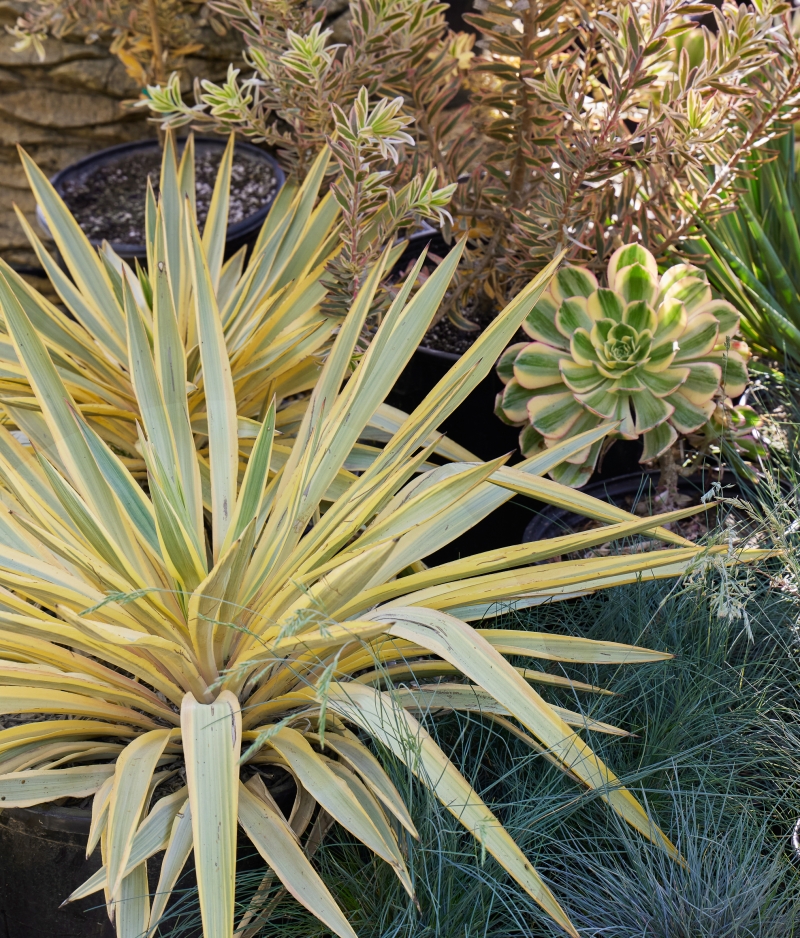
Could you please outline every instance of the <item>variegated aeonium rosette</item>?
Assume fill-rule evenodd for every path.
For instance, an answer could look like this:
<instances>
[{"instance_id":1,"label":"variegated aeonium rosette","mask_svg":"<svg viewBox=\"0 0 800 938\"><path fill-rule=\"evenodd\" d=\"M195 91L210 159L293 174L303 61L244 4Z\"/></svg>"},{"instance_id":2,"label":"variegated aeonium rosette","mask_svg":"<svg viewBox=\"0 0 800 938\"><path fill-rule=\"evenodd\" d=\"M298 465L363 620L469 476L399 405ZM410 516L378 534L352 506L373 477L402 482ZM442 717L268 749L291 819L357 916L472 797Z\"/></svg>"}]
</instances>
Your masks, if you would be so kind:
<instances>
[{"instance_id":1,"label":"variegated aeonium rosette","mask_svg":"<svg viewBox=\"0 0 800 938\"><path fill-rule=\"evenodd\" d=\"M737 338L740 315L729 302L713 298L703 271L690 264L677 264L659 277L654 255L636 243L620 247L609 260L606 287L600 287L595 276L585 268L568 266L560 270L522 327L534 341L510 346L498 362L497 370L506 387L498 397L497 414L509 424L525 425L520 437L521 448L526 457L606 421L620 422L615 435L627 439L643 438L642 462L651 462L670 448L679 436L698 431L711 418L719 401L741 395L748 380L746 364L750 354L747 344ZM551 472L554 479L571 486L582 486L592 475L601 447L600 440Z\"/></svg>"}]
</instances>

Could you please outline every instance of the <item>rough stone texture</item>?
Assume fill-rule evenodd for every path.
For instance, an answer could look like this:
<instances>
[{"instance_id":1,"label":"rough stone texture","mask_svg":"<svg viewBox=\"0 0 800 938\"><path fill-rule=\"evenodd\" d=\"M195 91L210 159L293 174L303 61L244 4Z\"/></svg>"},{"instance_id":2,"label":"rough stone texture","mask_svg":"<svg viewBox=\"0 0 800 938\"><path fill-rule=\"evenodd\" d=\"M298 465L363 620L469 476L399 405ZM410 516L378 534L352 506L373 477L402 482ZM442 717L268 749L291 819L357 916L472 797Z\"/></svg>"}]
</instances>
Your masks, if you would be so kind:
<instances>
[{"instance_id":1,"label":"rough stone texture","mask_svg":"<svg viewBox=\"0 0 800 938\"><path fill-rule=\"evenodd\" d=\"M41 61L32 49L23 53L13 52L14 38L5 32L5 26L13 24L23 5L19 0L0 0L0 256L14 267L39 266L12 209L14 202L30 221L35 217L35 207L15 148L22 145L48 176L93 152L109 146L156 135L155 126L147 120L148 111L131 106L140 89L102 44L87 44L77 37L45 40L45 59ZM204 49L186 62L187 90L194 77L205 77L216 81L223 80L229 63L240 64L243 44L239 34L232 30L223 38L208 30Z\"/></svg>"}]
</instances>

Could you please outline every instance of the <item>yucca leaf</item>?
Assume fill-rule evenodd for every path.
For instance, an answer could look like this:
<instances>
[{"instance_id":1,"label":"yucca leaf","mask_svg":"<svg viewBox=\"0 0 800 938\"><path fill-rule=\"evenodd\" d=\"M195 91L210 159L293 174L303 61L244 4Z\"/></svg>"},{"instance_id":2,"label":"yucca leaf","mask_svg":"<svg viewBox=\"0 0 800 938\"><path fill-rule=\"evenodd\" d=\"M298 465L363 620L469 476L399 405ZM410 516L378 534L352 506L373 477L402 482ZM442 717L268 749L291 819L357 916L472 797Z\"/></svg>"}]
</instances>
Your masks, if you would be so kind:
<instances>
[{"instance_id":1,"label":"yucca leaf","mask_svg":"<svg viewBox=\"0 0 800 938\"><path fill-rule=\"evenodd\" d=\"M363 728L401 759L507 871L569 935L578 938L578 934L557 901L500 823L425 730L412 716L392 701L391 696L360 685L332 682L329 691L329 707Z\"/></svg>"},{"instance_id":2,"label":"yucca leaf","mask_svg":"<svg viewBox=\"0 0 800 938\"><path fill-rule=\"evenodd\" d=\"M187 799L173 821L164 857L162 861L158 884L153 898L147 934L152 935L158 925L165 910L173 889L192 850L193 844L193 832L190 803Z\"/></svg>"},{"instance_id":3,"label":"yucca leaf","mask_svg":"<svg viewBox=\"0 0 800 938\"><path fill-rule=\"evenodd\" d=\"M74 316L76 321L84 326L110 360L122 363L127 358L123 339L111 329L103 316L72 282L48 253L36 234L22 214L17 209L17 218L33 248L39 261L57 293L70 313Z\"/></svg>"},{"instance_id":4,"label":"yucca leaf","mask_svg":"<svg viewBox=\"0 0 800 938\"><path fill-rule=\"evenodd\" d=\"M82 798L94 794L108 777L114 773L114 765L110 764L52 770L28 770L0 776L0 807L28 807L64 797Z\"/></svg>"},{"instance_id":5,"label":"yucca leaf","mask_svg":"<svg viewBox=\"0 0 800 938\"><path fill-rule=\"evenodd\" d=\"M239 822L258 851L292 896L341 938L356 938L355 933L338 907L330 893L304 854L293 833L282 816L243 785L239 787Z\"/></svg>"},{"instance_id":6,"label":"yucca leaf","mask_svg":"<svg viewBox=\"0 0 800 938\"><path fill-rule=\"evenodd\" d=\"M124 386L116 369L111 366L110 362L100 355L82 330L63 313L40 295L17 273L4 261L0 258L0 269L23 309L37 331L50 348L70 355L86 369L90 370L97 379L118 390L122 390Z\"/></svg>"},{"instance_id":7,"label":"yucca leaf","mask_svg":"<svg viewBox=\"0 0 800 938\"><path fill-rule=\"evenodd\" d=\"M204 933L204 938L231 938L233 929L237 815L239 795L238 765L241 743L241 718L239 702L229 691L223 691L212 704L199 703L190 693L184 698L181 709L181 726L191 810L196 873Z\"/></svg>"},{"instance_id":8,"label":"yucca leaf","mask_svg":"<svg viewBox=\"0 0 800 938\"><path fill-rule=\"evenodd\" d=\"M162 259L166 256L163 219L159 211L156 227L156 260L153 319L154 323L153 350L158 379L168 417L178 461L177 465L183 497L195 536L201 540L203 524L201 485L188 413L186 352L181 338L166 266Z\"/></svg>"},{"instance_id":9,"label":"yucca leaf","mask_svg":"<svg viewBox=\"0 0 800 938\"><path fill-rule=\"evenodd\" d=\"M274 399L270 405L251 452L242 482L232 519L222 549L223 554L232 542L240 536L244 529L257 515L268 477L275 426L275 404Z\"/></svg>"},{"instance_id":10,"label":"yucca leaf","mask_svg":"<svg viewBox=\"0 0 800 938\"><path fill-rule=\"evenodd\" d=\"M214 558L218 558L233 516L237 496L238 451L236 402L228 357L209 271L193 219L187 214L186 220L194 300L202 366L208 420L212 491L213 541Z\"/></svg>"},{"instance_id":11,"label":"yucca leaf","mask_svg":"<svg viewBox=\"0 0 800 938\"><path fill-rule=\"evenodd\" d=\"M143 862L167 847L175 819L188 803L186 788L183 788L159 800L136 831L132 843L124 875L131 873ZM109 874L104 865L73 892L63 904L81 899L102 889Z\"/></svg>"},{"instance_id":12,"label":"yucca leaf","mask_svg":"<svg viewBox=\"0 0 800 938\"><path fill-rule=\"evenodd\" d=\"M4 427L0 424L0 472L7 487L23 504L35 504L39 509L56 516L68 526L72 525L60 503L50 488L39 462L31 447L22 446L16 438Z\"/></svg>"},{"instance_id":13,"label":"yucca leaf","mask_svg":"<svg viewBox=\"0 0 800 938\"><path fill-rule=\"evenodd\" d=\"M574 511L582 515L604 521L620 522L633 520L635 516L614 505L548 479L535 477L529 472L522 472L516 467L500 467L493 473L491 481L495 484L508 488L514 492L544 501L548 504ZM694 546L692 542L658 526L654 531L654 536L667 542L687 546Z\"/></svg>"},{"instance_id":14,"label":"yucca leaf","mask_svg":"<svg viewBox=\"0 0 800 938\"><path fill-rule=\"evenodd\" d=\"M178 166L178 177L181 199L182 203L188 201L193 217L197 215L196 197L195 152L194 134L192 132L187 136Z\"/></svg>"},{"instance_id":15,"label":"yucca leaf","mask_svg":"<svg viewBox=\"0 0 800 938\"><path fill-rule=\"evenodd\" d=\"M382 538L404 534L424 520L432 518L461 499L470 491L488 478L507 461L508 455L486 463L479 463L473 466L456 463L449 464L444 471L435 469L415 481L414 485L405 487L403 494L390 501L362 536L349 548L348 553L364 548Z\"/></svg>"},{"instance_id":16,"label":"yucca leaf","mask_svg":"<svg viewBox=\"0 0 800 938\"><path fill-rule=\"evenodd\" d=\"M149 893L146 863L142 863L135 870L124 877L121 884L118 898L112 907L114 917L116 921L117 938L140 938L145 932L149 918Z\"/></svg>"},{"instance_id":17,"label":"yucca leaf","mask_svg":"<svg viewBox=\"0 0 800 938\"><path fill-rule=\"evenodd\" d=\"M225 310L227 302L235 287L242 277L248 249L246 245L237 251L222 265L217 288L218 303L221 311Z\"/></svg>"},{"instance_id":18,"label":"yucca leaf","mask_svg":"<svg viewBox=\"0 0 800 938\"><path fill-rule=\"evenodd\" d=\"M330 748L344 760L354 771L358 773L373 793L415 839L419 840L419 835L398 791L375 756L358 739L328 732L325 735L325 746Z\"/></svg>"},{"instance_id":19,"label":"yucca leaf","mask_svg":"<svg viewBox=\"0 0 800 938\"><path fill-rule=\"evenodd\" d=\"M524 656L571 663L618 664L648 663L671 658L669 653L619 643L586 639L578 636L565 636L557 634L498 629L476 629L477 633L498 651L504 654Z\"/></svg>"},{"instance_id":20,"label":"yucca leaf","mask_svg":"<svg viewBox=\"0 0 800 938\"><path fill-rule=\"evenodd\" d=\"M372 615L393 620L388 630L392 634L410 641L416 641L460 668L464 674L490 694L527 728L532 734L590 787L598 790L603 798L629 823L675 858L678 852L661 831L653 826L646 812L598 757L567 726L495 649L461 621L431 609L413 610L396 606Z\"/></svg>"},{"instance_id":21,"label":"yucca leaf","mask_svg":"<svg viewBox=\"0 0 800 938\"><path fill-rule=\"evenodd\" d=\"M118 897L128 863L135 834L142 814L153 773L170 737L170 730L153 730L141 736L127 746L116 762L114 783L109 804L109 814L107 828L108 848L108 889L112 898Z\"/></svg>"},{"instance_id":22,"label":"yucca leaf","mask_svg":"<svg viewBox=\"0 0 800 938\"><path fill-rule=\"evenodd\" d=\"M282 237L280 245L275 252L272 267L275 274L282 274L291 254L292 244L303 240L308 232L308 226L330 159L330 151L328 147L324 147L315 158L298 193L299 197L296 201L296 206L291 216L291 221ZM265 221L263 232L267 238L273 227L272 210ZM275 286L279 288L291 279L287 273L275 279ZM262 246L260 233L254 250L258 251ZM332 200L328 198L324 204L328 205ZM329 230L330 222L325 230Z\"/></svg>"},{"instance_id":23,"label":"yucca leaf","mask_svg":"<svg viewBox=\"0 0 800 938\"><path fill-rule=\"evenodd\" d=\"M86 854L87 860L94 851L105 829L108 819L108 811L111 793L114 782L114 775L110 774L101 785L95 794L93 799L89 834L87 839ZM104 873L99 884L101 889L106 878Z\"/></svg>"},{"instance_id":24,"label":"yucca leaf","mask_svg":"<svg viewBox=\"0 0 800 938\"><path fill-rule=\"evenodd\" d=\"M110 280L102 262L62 200L46 177L25 151L20 148L20 158L30 185L42 210L59 251L76 285L83 295L91 299L96 316L105 321L109 329L124 348L125 334L124 316L113 290Z\"/></svg>"},{"instance_id":25,"label":"yucca leaf","mask_svg":"<svg viewBox=\"0 0 800 938\"><path fill-rule=\"evenodd\" d=\"M170 488L159 469L157 455L145 449L150 461L149 488L155 512L157 530L163 558L170 573L182 586L185 592L192 592L207 574L205 558L201 552L202 548L196 541L182 500Z\"/></svg>"},{"instance_id":26,"label":"yucca leaf","mask_svg":"<svg viewBox=\"0 0 800 938\"><path fill-rule=\"evenodd\" d=\"M357 775L340 762L332 760L328 763L328 770L347 786L372 823L380 838L381 843L385 845L393 858L391 864L395 873L409 896L415 898L414 890L408 870L395 833L379 803Z\"/></svg>"},{"instance_id":27,"label":"yucca leaf","mask_svg":"<svg viewBox=\"0 0 800 938\"><path fill-rule=\"evenodd\" d=\"M227 233L230 195L231 172L234 152L234 135L231 134L219 166L203 232L202 241L209 268L210 280L215 291L218 289ZM186 162L186 153L183 158Z\"/></svg>"},{"instance_id":28,"label":"yucca leaf","mask_svg":"<svg viewBox=\"0 0 800 938\"><path fill-rule=\"evenodd\" d=\"M302 785L325 810L371 850L392 866L403 882L404 867L399 867L395 852L375 825L364 805L347 784L335 776L323 758L315 752L301 734L287 727L273 734L268 742L286 761Z\"/></svg>"},{"instance_id":29,"label":"yucca leaf","mask_svg":"<svg viewBox=\"0 0 800 938\"><path fill-rule=\"evenodd\" d=\"M412 688L401 688L394 691L395 696L405 708L425 714L440 709L506 716L513 715L491 695L476 685L454 684L441 682L431 685L422 685ZM630 737L630 733L617 727L593 719L585 715L551 704L549 706L555 716L564 721L567 725L611 735Z\"/></svg>"},{"instance_id":30,"label":"yucca leaf","mask_svg":"<svg viewBox=\"0 0 800 938\"><path fill-rule=\"evenodd\" d=\"M4 661L0 659L0 683L5 686L23 685L28 688L48 688L77 693L91 697L97 697L110 703L140 708L153 715L177 724L174 713L161 703L157 698L153 700L149 694L136 693L134 689L121 689L74 671L66 673L46 665L24 662Z\"/></svg>"},{"instance_id":31,"label":"yucca leaf","mask_svg":"<svg viewBox=\"0 0 800 938\"><path fill-rule=\"evenodd\" d=\"M370 419L361 435L360 440L377 440L381 442L387 441L399 430L408 414L383 402L378 408ZM424 441L427 446L435 441L436 445L434 452L448 459L455 461L465 461L470 462L477 461L477 457L465 448L444 436L437 433L431 435Z\"/></svg>"},{"instance_id":32,"label":"yucca leaf","mask_svg":"<svg viewBox=\"0 0 800 938\"><path fill-rule=\"evenodd\" d=\"M145 496L141 488L125 467L117 455L111 451L79 413L74 412L75 420L100 471L111 489L118 498L126 516L153 552L159 551L159 546L152 503Z\"/></svg>"},{"instance_id":33,"label":"yucca leaf","mask_svg":"<svg viewBox=\"0 0 800 938\"><path fill-rule=\"evenodd\" d=\"M273 238L277 231L284 229L290 220L293 212L293 204L296 200L297 194L300 188L297 182L290 178L278 191L269 212L265 218L252 251L254 255L261 253L268 242Z\"/></svg>"},{"instance_id":34,"label":"yucca leaf","mask_svg":"<svg viewBox=\"0 0 800 938\"><path fill-rule=\"evenodd\" d=\"M130 291L130 285L126 276L123 286L124 305L127 322L130 371L142 418L149 442L157 453L162 465L175 484L178 480L177 459L169 416L157 377L147 330Z\"/></svg>"},{"instance_id":35,"label":"yucca leaf","mask_svg":"<svg viewBox=\"0 0 800 938\"><path fill-rule=\"evenodd\" d=\"M478 571L485 574L554 558L653 530L660 521L659 527L710 509L712 505L699 505L653 517L606 525L583 532L488 551L432 567L368 589L354 602L347 605L340 613L343 617L360 609L386 602L410 591L474 576ZM408 556L402 552L404 547L402 539L397 552L404 562ZM427 524L424 533L427 537L429 533Z\"/></svg>"},{"instance_id":36,"label":"yucca leaf","mask_svg":"<svg viewBox=\"0 0 800 938\"><path fill-rule=\"evenodd\" d=\"M146 188L145 201L145 240L147 256L147 269L151 272L155 270L155 240L157 204L151 178L148 176Z\"/></svg>"},{"instance_id":37,"label":"yucca leaf","mask_svg":"<svg viewBox=\"0 0 800 938\"><path fill-rule=\"evenodd\" d=\"M165 266L169 273L174 305L184 333L186 326L185 321L181 322L181 316L185 311L183 296L188 275L183 263L183 200L179 180L174 134L168 131L165 136L159 185L160 201L164 218Z\"/></svg>"},{"instance_id":38,"label":"yucca leaf","mask_svg":"<svg viewBox=\"0 0 800 938\"><path fill-rule=\"evenodd\" d=\"M228 592L229 582L234 591L238 586L238 579L235 575L231 584L231 574L236 574L246 563L252 550L255 533L255 519L252 519L240 536L223 555L205 579L196 587L189 601L187 619L195 651L206 681L210 684L216 681L219 676L216 654L220 642L214 642L215 630L224 627L225 619L215 621L218 608Z\"/></svg>"},{"instance_id":39,"label":"yucca leaf","mask_svg":"<svg viewBox=\"0 0 800 938\"><path fill-rule=\"evenodd\" d=\"M57 445L59 454L68 468L73 481L87 502L116 534L123 537L122 546L126 561L137 565L140 571L146 569L135 541L129 537L130 529L119 509L116 501L75 422L73 412L76 408L55 370L48 354L4 278L0 274L0 303L4 310L7 325L19 355Z\"/></svg>"}]
</instances>

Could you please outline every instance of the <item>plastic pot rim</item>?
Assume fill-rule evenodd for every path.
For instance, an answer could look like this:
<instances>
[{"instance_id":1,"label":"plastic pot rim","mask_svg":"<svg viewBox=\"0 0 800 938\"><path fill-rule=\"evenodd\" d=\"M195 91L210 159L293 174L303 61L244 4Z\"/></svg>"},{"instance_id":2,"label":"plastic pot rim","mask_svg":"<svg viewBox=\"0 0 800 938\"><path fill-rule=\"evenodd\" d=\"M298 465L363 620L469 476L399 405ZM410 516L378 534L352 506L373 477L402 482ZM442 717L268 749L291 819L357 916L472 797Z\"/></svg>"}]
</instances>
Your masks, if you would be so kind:
<instances>
[{"instance_id":1,"label":"plastic pot rim","mask_svg":"<svg viewBox=\"0 0 800 938\"><path fill-rule=\"evenodd\" d=\"M160 149L159 141L153 138L124 143L97 151L67 166L50 178L50 182L63 199L63 185L66 180L93 166L99 167L113 161L117 157L142 151ZM250 233L260 227L285 181L285 174L275 157L250 143L237 140L235 147L237 151L250 153L268 164L276 179L276 188L262 207L234 225L228 227L225 241L232 241ZM146 256L146 244L135 244L113 241L108 244L120 257L126 258ZM222 137L194 136L195 150L212 148L222 150L228 143ZM50 238L52 234L40 206L37 203L36 216L39 224ZM181 153L188 138L182 137L177 140L177 152ZM88 238L94 248L102 247L104 239Z\"/></svg>"}]
</instances>

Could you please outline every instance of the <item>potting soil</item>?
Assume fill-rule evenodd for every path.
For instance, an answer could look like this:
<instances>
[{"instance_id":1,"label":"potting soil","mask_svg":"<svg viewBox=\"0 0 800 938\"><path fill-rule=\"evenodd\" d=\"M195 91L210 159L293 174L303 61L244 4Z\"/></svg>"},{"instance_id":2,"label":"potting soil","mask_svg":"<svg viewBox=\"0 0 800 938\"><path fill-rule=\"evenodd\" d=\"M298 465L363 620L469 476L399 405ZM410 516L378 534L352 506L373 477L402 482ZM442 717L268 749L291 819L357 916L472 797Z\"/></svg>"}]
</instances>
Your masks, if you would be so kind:
<instances>
[{"instance_id":1,"label":"potting soil","mask_svg":"<svg viewBox=\"0 0 800 938\"><path fill-rule=\"evenodd\" d=\"M145 244L145 195L149 176L157 197L159 190L161 152L156 149L130 153L113 162L99 166L86 177L65 180L63 198L84 232L90 239L135 245ZM235 151L231 176L231 192L228 225L235 225L257 212L273 195L277 182L269 164L248 153ZM215 181L223 150L198 148L195 158L196 199L198 223L202 228L208 213Z\"/></svg>"}]
</instances>

